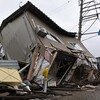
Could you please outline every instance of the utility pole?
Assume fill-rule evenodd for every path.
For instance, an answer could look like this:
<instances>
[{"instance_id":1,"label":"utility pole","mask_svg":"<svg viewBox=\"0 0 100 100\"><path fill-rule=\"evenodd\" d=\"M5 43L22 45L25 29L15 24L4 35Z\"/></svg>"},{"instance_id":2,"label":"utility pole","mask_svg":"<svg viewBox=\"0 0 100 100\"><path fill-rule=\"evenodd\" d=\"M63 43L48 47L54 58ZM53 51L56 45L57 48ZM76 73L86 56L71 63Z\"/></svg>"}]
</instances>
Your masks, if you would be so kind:
<instances>
[{"instance_id":1,"label":"utility pole","mask_svg":"<svg viewBox=\"0 0 100 100\"><path fill-rule=\"evenodd\" d=\"M79 24L78 38L81 42L81 39L82 35L87 35L87 33L86 33L95 22L98 18L100 22L99 15L100 13L98 13L98 9L100 9L100 3L96 3L95 0L88 0L90 1L84 0L79 0L80 11ZM94 20L94 22L92 23L93 24L88 27L90 28L85 29L84 33L82 30L83 24L83 23L90 22L88 21L93 21ZM93 33L95 32L91 32L89 33Z\"/></svg>"},{"instance_id":2,"label":"utility pole","mask_svg":"<svg viewBox=\"0 0 100 100\"><path fill-rule=\"evenodd\" d=\"M78 35L78 39L81 40L81 36L82 26L82 18L83 6L83 0L78 1L80 2L79 6L80 4L80 12L79 25L79 30Z\"/></svg>"}]
</instances>

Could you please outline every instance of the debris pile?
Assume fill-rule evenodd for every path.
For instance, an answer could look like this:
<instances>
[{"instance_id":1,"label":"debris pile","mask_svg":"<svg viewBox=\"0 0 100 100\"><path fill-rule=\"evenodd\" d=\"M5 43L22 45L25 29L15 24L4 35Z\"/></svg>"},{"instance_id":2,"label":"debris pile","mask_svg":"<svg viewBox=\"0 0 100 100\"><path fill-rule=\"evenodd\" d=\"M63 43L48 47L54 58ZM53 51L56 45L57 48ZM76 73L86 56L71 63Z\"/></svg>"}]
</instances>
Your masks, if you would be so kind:
<instances>
[{"instance_id":1,"label":"debris pile","mask_svg":"<svg viewBox=\"0 0 100 100\"><path fill-rule=\"evenodd\" d=\"M45 98L51 94L56 95L60 94L53 91L56 90L74 91L83 89L87 85L95 85L99 84L100 81L98 77L98 70L97 68L95 59L83 45L75 36L75 33L66 32L58 26L39 10L35 7L29 2L27 4L22 7L5 20L3 22L0 29L1 35L0 33L1 43L1 50L2 54L0 54L0 88L0 96L1 98L10 99L16 97L14 98L20 99L18 98L24 99L24 98L28 99L35 98ZM47 31L45 28L39 26L38 23L40 21L45 27L49 26ZM34 17L40 18L39 14L44 18L39 19L38 20ZM44 22L44 19L49 20ZM33 15L36 14L35 17ZM13 26L16 25L16 27ZM21 24L21 29L20 27ZM58 33L63 33L61 34Z\"/></svg>"},{"instance_id":2,"label":"debris pile","mask_svg":"<svg viewBox=\"0 0 100 100\"><path fill-rule=\"evenodd\" d=\"M44 47L43 45L36 45L32 51L32 55L30 63L20 63L20 61L18 66L18 62L13 60L12 61L8 60L0 60L0 82L2 87L3 87L2 85L8 89L12 96L12 91L15 91L16 93L14 95L23 95L35 93L35 92L47 93L49 92L51 95L51 93L56 94L50 91L57 90L65 90L67 91L80 90L82 89L84 85L90 84L94 85L91 83L94 82L95 84L96 78L94 71L97 70L93 63L93 62L89 61L93 59L88 59L81 51L74 54L69 54L66 52L60 50L56 50L55 48ZM9 94L3 94L4 96ZM77 87L80 86L80 88ZM74 83L73 85L71 84ZM10 86L10 90L9 88ZM6 93L5 91L4 93ZM33 99L33 96L32 97Z\"/></svg>"}]
</instances>

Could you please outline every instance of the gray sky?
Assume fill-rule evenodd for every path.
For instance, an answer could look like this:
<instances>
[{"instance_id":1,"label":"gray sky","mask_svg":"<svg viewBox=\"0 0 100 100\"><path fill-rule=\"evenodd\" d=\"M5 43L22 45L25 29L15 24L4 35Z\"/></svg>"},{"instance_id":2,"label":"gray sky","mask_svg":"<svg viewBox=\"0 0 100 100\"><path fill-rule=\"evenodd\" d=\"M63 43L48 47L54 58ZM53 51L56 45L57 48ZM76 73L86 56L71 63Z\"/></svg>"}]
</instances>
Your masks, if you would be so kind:
<instances>
[{"instance_id":1,"label":"gray sky","mask_svg":"<svg viewBox=\"0 0 100 100\"><path fill-rule=\"evenodd\" d=\"M79 11L78 0L28 0L30 1L37 7L42 11L48 16L56 23L61 27L67 31L78 32L79 13ZM19 4L21 5L21 6L27 2L27 0L0 0L0 25L5 18L6 18L12 13L19 8ZM94 36L96 37L83 41L83 43L90 52L96 57L100 57L100 45L99 47L100 40L100 36ZM95 32L99 30L100 26L100 22L97 20L96 22L91 28L88 32ZM90 24L89 22L85 24L83 28L83 32L87 29L92 22ZM83 36L82 39L83 40L89 37L91 37L91 36L90 34L89 36ZM100 3L100 1L98 0L96 0L96 1ZM94 35L92 35L93 36L96 35L95 33ZM20 4L20 2L21 2L23 3ZM98 12L100 11L99 9Z\"/></svg>"}]
</instances>

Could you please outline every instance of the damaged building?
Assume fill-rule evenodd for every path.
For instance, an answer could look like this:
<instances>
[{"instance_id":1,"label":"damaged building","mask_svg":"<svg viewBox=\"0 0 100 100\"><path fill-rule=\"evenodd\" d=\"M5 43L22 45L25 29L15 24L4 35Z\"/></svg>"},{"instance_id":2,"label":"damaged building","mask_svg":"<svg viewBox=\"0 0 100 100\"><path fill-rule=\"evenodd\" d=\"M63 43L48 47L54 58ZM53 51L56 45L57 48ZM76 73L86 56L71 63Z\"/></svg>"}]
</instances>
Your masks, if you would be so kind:
<instances>
[{"instance_id":1,"label":"damaged building","mask_svg":"<svg viewBox=\"0 0 100 100\"><path fill-rule=\"evenodd\" d=\"M31 83L34 79L34 81L41 85L43 82L44 77L48 79L48 86L59 86L62 84L69 82L81 82L85 83L86 81L95 80L95 76L94 72L97 68L95 62L95 60L93 56L77 38L76 33L68 32L60 27L53 21L41 11L39 9L29 2L26 3L26 4L21 7L2 22L0 29L0 38L4 53L4 58L8 60L17 60L19 63L20 67L19 72L21 73L22 79L23 80L29 80Z\"/></svg>"}]
</instances>

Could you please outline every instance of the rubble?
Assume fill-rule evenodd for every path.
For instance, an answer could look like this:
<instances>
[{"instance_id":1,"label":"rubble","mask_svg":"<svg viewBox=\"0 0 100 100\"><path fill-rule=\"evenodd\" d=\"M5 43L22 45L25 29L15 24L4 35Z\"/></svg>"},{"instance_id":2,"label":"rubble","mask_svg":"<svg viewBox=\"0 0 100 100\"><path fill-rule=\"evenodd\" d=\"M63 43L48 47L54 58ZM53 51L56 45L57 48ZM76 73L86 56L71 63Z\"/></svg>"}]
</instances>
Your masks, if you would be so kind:
<instances>
[{"instance_id":1,"label":"rubble","mask_svg":"<svg viewBox=\"0 0 100 100\"><path fill-rule=\"evenodd\" d=\"M0 69L0 86L2 87L0 90L0 98L9 99L14 98L19 99L25 99L46 98L52 95L60 95L59 93L55 92L55 90L64 91L82 91L83 86L84 87L95 88L95 86L91 86L91 85L96 84L96 85L100 83L98 79L96 63L95 59L92 55L75 36L75 33L71 33L66 31L62 29L53 22L45 15L39 10L35 7L29 2L26 4L13 14L5 20L3 22L0 29L1 37L1 43L4 51L2 55L1 54ZM41 27L37 23L40 21L48 30L45 30L45 28ZM42 15L44 18L41 18L41 22L38 14ZM49 21L45 22L44 23L44 19L45 17ZM8 29L9 25L13 27L14 28ZM19 24L22 24L22 27L20 28ZM35 17L39 18L38 22ZM35 8L36 13L33 14ZM13 24L16 24L16 27L13 26ZM35 16L33 15L36 14ZM68 95L70 94L69 92Z\"/></svg>"}]
</instances>

